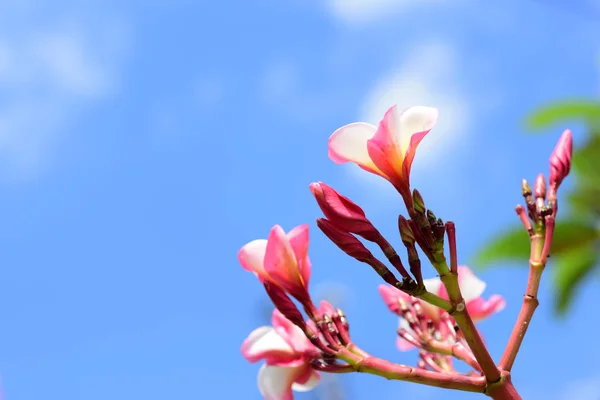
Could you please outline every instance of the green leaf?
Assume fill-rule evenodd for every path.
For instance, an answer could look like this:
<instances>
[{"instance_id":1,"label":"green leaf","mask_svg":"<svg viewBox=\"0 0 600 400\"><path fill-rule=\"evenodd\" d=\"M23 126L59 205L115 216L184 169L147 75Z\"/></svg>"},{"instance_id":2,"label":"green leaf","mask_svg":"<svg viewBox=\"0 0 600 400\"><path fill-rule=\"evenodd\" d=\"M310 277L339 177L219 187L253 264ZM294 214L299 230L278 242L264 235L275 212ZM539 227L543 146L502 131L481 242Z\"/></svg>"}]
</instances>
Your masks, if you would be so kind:
<instances>
[{"instance_id":1,"label":"green leaf","mask_svg":"<svg viewBox=\"0 0 600 400\"><path fill-rule=\"evenodd\" d=\"M501 234L483 248L476 256L473 264L477 267L482 268L492 263L504 260L525 261L529 260L530 250L530 246L528 236L525 230L522 226L517 226ZM557 222L553 239L553 243L551 254L557 256L573 248L581 247L597 239L599 235L598 230L584 221L572 220L562 220Z\"/></svg>"},{"instance_id":2,"label":"green leaf","mask_svg":"<svg viewBox=\"0 0 600 400\"><path fill-rule=\"evenodd\" d=\"M528 260L530 251L529 239L527 233L523 227L519 225L499 235L491 242L486 245L475 257L473 264L478 268L482 268L493 262L510 259L515 260Z\"/></svg>"},{"instance_id":3,"label":"green leaf","mask_svg":"<svg viewBox=\"0 0 600 400\"><path fill-rule=\"evenodd\" d=\"M600 220L600 187L595 187L581 186L573 189L568 196L568 201L570 206L571 212L575 215L593 219L597 219Z\"/></svg>"},{"instance_id":4,"label":"green leaf","mask_svg":"<svg viewBox=\"0 0 600 400\"><path fill-rule=\"evenodd\" d=\"M574 151L573 158L573 172L576 176L578 183L588 186L593 186L600 187L600 136L590 136L585 144Z\"/></svg>"},{"instance_id":5,"label":"green leaf","mask_svg":"<svg viewBox=\"0 0 600 400\"><path fill-rule=\"evenodd\" d=\"M562 254L559 259L555 268L554 283L556 292L555 299L555 311L560 315L564 315L568 310L575 296L577 289L589 274L593 271L594 267L598 265L600 253L595 247L593 242L589 242L586 246L582 246Z\"/></svg>"},{"instance_id":6,"label":"green leaf","mask_svg":"<svg viewBox=\"0 0 600 400\"><path fill-rule=\"evenodd\" d=\"M527 117L526 122L527 129L534 130L540 130L555 124L565 122L569 120L582 120L596 126L600 120L600 101L589 99L572 99L540 107Z\"/></svg>"}]
</instances>

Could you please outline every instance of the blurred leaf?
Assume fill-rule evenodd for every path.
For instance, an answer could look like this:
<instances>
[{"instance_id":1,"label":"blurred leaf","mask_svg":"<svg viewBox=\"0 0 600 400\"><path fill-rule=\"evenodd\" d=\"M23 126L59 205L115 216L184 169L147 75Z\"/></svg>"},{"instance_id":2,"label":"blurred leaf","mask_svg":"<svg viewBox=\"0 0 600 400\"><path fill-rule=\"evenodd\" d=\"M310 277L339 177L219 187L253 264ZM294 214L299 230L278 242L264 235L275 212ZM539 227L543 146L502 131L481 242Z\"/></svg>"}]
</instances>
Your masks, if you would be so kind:
<instances>
[{"instance_id":1,"label":"blurred leaf","mask_svg":"<svg viewBox=\"0 0 600 400\"><path fill-rule=\"evenodd\" d=\"M518 260L526 260L529 258L530 248L528 235L523 227L519 225L497 236L482 249L475 257L474 265L478 268L482 268L491 263L501 260L511 259Z\"/></svg>"},{"instance_id":2,"label":"blurred leaf","mask_svg":"<svg viewBox=\"0 0 600 400\"><path fill-rule=\"evenodd\" d=\"M476 255L474 265L480 269L491 263L503 260L521 260L525 261L529 259L530 246L528 236L523 227L520 225L498 236L489 243ZM598 236L598 230L585 222L574 220L562 220L557 222L553 240L552 255L559 255L573 248L583 246L595 240Z\"/></svg>"},{"instance_id":3,"label":"blurred leaf","mask_svg":"<svg viewBox=\"0 0 600 400\"><path fill-rule=\"evenodd\" d=\"M584 145L574 151L572 164L573 171L577 178L579 184L583 184L589 186L593 186L600 187L600 136L591 136Z\"/></svg>"},{"instance_id":4,"label":"blurred leaf","mask_svg":"<svg viewBox=\"0 0 600 400\"><path fill-rule=\"evenodd\" d=\"M585 246L581 246L570 251L563 253L557 262L555 270L555 287L556 291L555 302L555 310L560 315L564 315L568 310L571 304L577 289L598 263L600 254L592 241Z\"/></svg>"},{"instance_id":5,"label":"blurred leaf","mask_svg":"<svg viewBox=\"0 0 600 400\"><path fill-rule=\"evenodd\" d=\"M600 120L600 101L589 99L574 99L555 103L541 107L528 116L526 120L526 127L531 130L538 130L546 128L557 123L575 119L583 120L595 126Z\"/></svg>"},{"instance_id":6,"label":"blurred leaf","mask_svg":"<svg viewBox=\"0 0 600 400\"><path fill-rule=\"evenodd\" d=\"M571 210L574 215L587 217L588 218L593 218L600 219L600 187L576 187L568 196L568 200Z\"/></svg>"}]
</instances>

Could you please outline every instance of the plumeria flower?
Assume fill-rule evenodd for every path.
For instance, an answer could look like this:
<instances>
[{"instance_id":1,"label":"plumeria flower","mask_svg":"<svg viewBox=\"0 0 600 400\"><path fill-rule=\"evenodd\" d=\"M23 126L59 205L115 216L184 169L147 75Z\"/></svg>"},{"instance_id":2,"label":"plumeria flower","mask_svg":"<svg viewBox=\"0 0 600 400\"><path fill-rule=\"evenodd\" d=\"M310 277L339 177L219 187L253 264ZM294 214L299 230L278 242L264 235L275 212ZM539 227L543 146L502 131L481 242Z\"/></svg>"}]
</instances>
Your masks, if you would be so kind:
<instances>
[{"instance_id":1,"label":"plumeria flower","mask_svg":"<svg viewBox=\"0 0 600 400\"><path fill-rule=\"evenodd\" d=\"M481 296L486 288L486 283L475 276L473 272L466 266L460 266L458 269L458 275L459 285L468 311L474 321L478 322L504 309L506 304L504 298L500 295L492 295L487 301ZM398 300L400 298L408 303L413 299L410 296L388 285L380 285L379 290L382 297L392 312L397 313L399 307ZM438 295L448 300L448 295L444 286L439 277L424 280L425 287L428 291ZM438 322L443 312L441 309L422 301L421 304L424 311L434 322ZM414 347L402 339L398 340L398 346L401 351L406 351ZM400 325L399 327L411 332L410 326L404 319L400 318Z\"/></svg>"},{"instance_id":2,"label":"plumeria flower","mask_svg":"<svg viewBox=\"0 0 600 400\"><path fill-rule=\"evenodd\" d=\"M245 339L241 347L241 353L251 364L261 360L265 361L258 372L258 385L260 392L266 400L293 400L293 391L301 392L313 389L319 383L320 375L310 367L310 361L315 358L320 358L320 353L310 342L302 330L287 319L275 308L272 315L272 326L265 326L257 328Z\"/></svg>"},{"instance_id":3,"label":"plumeria flower","mask_svg":"<svg viewBox=\"0 0 600 400\"><path fill-rule=\"evenodd\" d=\"M411 167L418 145L434 126L438 118L438 110L432 107L418 106L411 107L400 113L395 104L385 114L378 127L364 122L351 123L340 128L333 133L329 140L329 157L336 163L354 162L361 168L369 172L379 175L392 183L405 199L410 199L410 187L409 178Z\"/></svg>"},{"instance_id":4,"label":"plumeria flower","mask_svg":"<svg viewBox=\"0 0 600 400\"><path fill-rule=\"evenodd\" d=\"M280 225L275 225L271 230L267 240L261 239L255 240L245 245L238 254L239 261L244 269L254 273L261 282L270 282L279 287L303 303L309 302L308 286L311 272L311 264L308 256L309 236L308 225L299 225L286 234Z\"/></svg>"}]
</instances>

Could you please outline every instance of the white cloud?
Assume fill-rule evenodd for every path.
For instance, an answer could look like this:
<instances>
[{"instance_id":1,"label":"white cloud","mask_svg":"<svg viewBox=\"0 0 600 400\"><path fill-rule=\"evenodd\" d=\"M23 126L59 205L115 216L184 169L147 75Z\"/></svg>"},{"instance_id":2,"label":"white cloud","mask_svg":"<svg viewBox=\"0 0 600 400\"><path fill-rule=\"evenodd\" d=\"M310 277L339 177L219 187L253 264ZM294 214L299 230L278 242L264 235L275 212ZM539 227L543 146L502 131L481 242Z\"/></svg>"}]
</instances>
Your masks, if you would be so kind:
<instances>
[{"instance_id":1,"label":"white cloud","mask_svg":"<svg viewBox=\"0 0 600 400\"><path fill-rule=\"evenodd\" d=\"M377 125L388 108L395 104L401 109L416 105L432 106L438 108L440 112L438 123L432 131L423 141L419 147L418 154L418 165L435 167L442 153L447 153L468 129L470 124L467 99L456 83L458 64L457 55L451 46L441 43L430 43L416 46L404 56L404 61L400 67L381 79L367 95L362 108L362 120Z\"/></svg>"},{"instance_id":2,"label":"white cloud","mask_svg":"<svg viewBox=\"0 0 600 400\"><path fill-rule=\"evenodd\" d=\"M47 154L48 147L56 140L63 129L91 104L105 97L115 89L118 67L123 58L128 36L122 26L98 10L91 19L83 15L49 14L48 10L36 9L32 2L28 7L7 9L0 20L0 102L0 161L4 175L22 176L35 172Z\"/></svg>"},{"instance_id":3,"label":"white cloud","mask_svg":"<svg viewBox=\"0 0 600 400\"><path fill-rule=\"evenodd\" d=\"M413 7L422 6L443 2L445 0L329 0L329 6L331 11L335 16L344 21L350 23L367 23L386 18L395 13L412 9Z\"/></svg>"}]
</instances>

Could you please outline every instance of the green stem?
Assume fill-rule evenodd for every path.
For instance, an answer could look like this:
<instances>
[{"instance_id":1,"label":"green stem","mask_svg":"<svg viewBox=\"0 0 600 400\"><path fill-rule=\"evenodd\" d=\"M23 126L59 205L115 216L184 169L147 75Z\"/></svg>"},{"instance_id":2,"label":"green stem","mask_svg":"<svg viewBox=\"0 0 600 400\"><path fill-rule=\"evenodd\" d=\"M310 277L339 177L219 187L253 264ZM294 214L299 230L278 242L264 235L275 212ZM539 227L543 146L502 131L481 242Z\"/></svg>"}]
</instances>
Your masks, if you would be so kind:
<instances>
[{"instance_id":1,"label":"green stem","mask_svg":"<svg viewBox=\"0 0 600 400\"><path fill-rule=\"evenodd\" d=\"M447 264L446 259L442 252L440 252L434 256L435 262L434 266L440 274L440 278L445 287L451 302L454 307L454 311L450 313L454 318L462 331L469 346L487 379L489 383L497 382L501 377L500 372L485 345L468 311L459 286L458 279L458 274L451 272Z\"/></svg>"},{"instance_id":2,"label":"green stem","mask_svg":"<svg viewBox=\"0 0 600 400\"><path fill-rule=\"evenodd\" d=\"M452 311L453 307L452 303L445 299L433 293L427 291L417 296L420 299L426 302L444 310L444 311L448 312Z\"/></svg>"}]
</instances>

